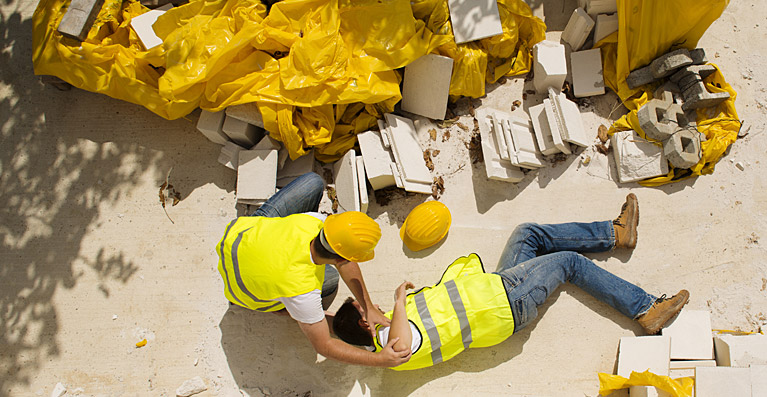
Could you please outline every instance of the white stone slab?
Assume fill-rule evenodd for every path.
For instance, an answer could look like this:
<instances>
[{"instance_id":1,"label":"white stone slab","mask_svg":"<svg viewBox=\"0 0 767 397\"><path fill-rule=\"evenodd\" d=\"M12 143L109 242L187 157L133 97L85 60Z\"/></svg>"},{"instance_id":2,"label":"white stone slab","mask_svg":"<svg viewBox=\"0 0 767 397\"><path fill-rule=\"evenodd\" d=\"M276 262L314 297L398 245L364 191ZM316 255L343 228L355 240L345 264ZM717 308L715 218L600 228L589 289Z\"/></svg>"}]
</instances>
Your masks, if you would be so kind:
<instances>
[{"instance_id":1,"label":"white stone slab","mask_svg":"<svg viewBox=\"0 0 767 397\"><path fill-rule=\"evenodd\" d=\"M253 125L235 118L227 116L222 127L223 132L234 142L244 147L251 147L257 143L263 136L263 132Z\"/></svg>"},{"instance_id":2,"label":"white stone slab","mask_svg":"<svg viewBox=\"0 0 767 397\"><path fill-rule=\"evenodd\" d=\"M226 115L259 127L264 128L263 118L256 103L247 103L245 104L233 105L226 108Z\"/></svg>"},{"instance_id":3,"label":"white stone slab","mask_svg":"<svg viewBox=\"0 0 767 397\"><path fill-rule=\"evenodd\" d=\"M529 108L528 110L534 129L536 140L540 152L544 155L548 155L561 152L554 143L551 130L546 113L545 104L540 104Z\"/></svg>"},{"instance_id":4,"label":"white stone slab","mask_svg":"<svg viewBox=\"0 0 767 397\"><path fill-rule=\"evenodd\" d=\"M653 177L664 175L668 174L668 163L664 156L662 147L656 145L643 139L633 130L616 132L611 138L611 145L618 172L619 182L624 183L634 182Z\"/></svg>"},{"instance_id":5,"label":"white stone slab","mask_svg":"<svg viewBox=\"0 0 767 397\"><path fill-rule=\"evenodd\" d=\"M696 367L695 384L695 397L752 397L751 388L750 368L726 367Z\"/></svg>"},{"instance_id":6,"label":"white stone slab","mask_svg":"<svg viewBox=\"0 0 767 397\"><path fill-rule=\"evenodd\" d=\"M360 211L366 214L369 204L368 192L367 190L366 175L364 163L362 156L357 156L355 160L356 162L358 183L360 202Z\"/></svg>"},{"instance_id":7,"label":"white stone slab","mask_svg":"<svg viewBox=\"0 0 767 397\"><path fill-rule=\"evenodd\" d=\"M453 58L432 54L427 54L417 59L405 67L403 83L401 108L405 111L434 119L444 120L446 112L453 65Z\"/></svg>"},{"instance_id":8,"label":"white stone slab","mask_svg":"<svg viewBox=\"0 0 767 397\"><path fill-rule=\"evenodd\" d=\"M601 14L597 15L594 32L594 43L597 43L614 32L618 31L619 26L618 13L612 14Z\"/></svg>"},{"instance_id":9,"label":"white stone slab","mask_svg":"<svg viewBox=\"0 0 767 397\"><path fill-rule=\"evenodd\" d=\"M335 188L339 206L345 211L360 211L359 202L360 204L356 159L356 152L352 149L347 152L342 158L335 163L334 168L334 174Z\"/></svg>"},{"instance_id":10,"label":"white stone slab","mask_svg":"<svg viewBox=\"0 0 767 397\"><path fill-rule=\"evenodd\" d=\"M546 117L548 122L552 141L558 150L566 154L571 154L569 146L563 139L562 131L564 123L558 119L561 117L557 108L555 108L555 103L550 99L545 99L544 101Z\"/></svg>"},{"instance_id":11,"label":"white stone slab","mask_svg":"<svg viewBox=\"0 0 767 397\"><path fill-rule=\"evenodd\" d=\"M629 378L632 371L641 372L648 370L654 374L667 376L669 371L670 338L663 336L643 336L641 337L621 337L620 342L617 375Z\"/></svg>"},{"instance_id":12,"label":"white stone slab","mask_svg":"<svg viewBox=\"0 0 767 397\"><path fill-rule=\"evenodd\" d=\"M549 99L553 113L556 116L553 123L550 117L549 121L553 136L556 135L553 131L558 130L562 140L582 147L588 147L593 141L593 137L589 138L586 134L583 126L582 117L578 108L577 104L567 99L565 95L557 90L549 88ZM555 143L558 141L554 138Z\"/></svg>"},{"instance_id":13,"label":"white stone slab","mask_svg":"<svg viewBox=\"0 0 767 397\"><path fill-rule=\"evenodd\" d=\"M573 51L578 51L585 42L594 26L595 22L586 12L583 8L578 7L573 12L561 36L561 39L569 44Z\"/></svg>"},{"instance_id":14,"label":"white stone slab","mask_svg":"<svg viewBox=\"0 0 767 397\"><path fill-rule=\"evenodd\" d=\"M518 166L532 169L536 169L545 166L544 162L539 153L535 140L535 135L532 124L529 120L518 118L513 116L509 116L504 120L506 129L510 132L513 147L510 151L510 160L513 164Z\"/></svg>"},{"instance_id":15,"label":"white stone slab","mask_svg":"<svg viewBox=\"0 0 767 397\"><path fill-rule=\"evenodd\" d=\"M152 26L156 21L158 17L165 13L167 9L172 8L172 4L171 3L157 9L151 10L145 13L132 18L129 25L134 29L140 41L146 50L151 49L162 44L163 42L156 34Z\"/></svg>"},{"instance_id":16,"label":"white stone slab","mask_svg":"<svg viewBox=\"0 0 767 397\"><path fill-rule=\"evenodd\" d=\"M236 170L238 169L239 159L239 153L243 150L248 150L232 142L228 142L222 146L218 160L221 164L231 169Z\"/></svg>"},{"instance_id":17,"label":"white stone slab","mask_svg":"<svg viewBox=\"0 0 767 397\"><path fill-rule=\"evenodd\" d=\"M487 37L498 35L503 33L503 27L501 23L497 0L448 0L450 15L450 19L456 43L462 43L481 39Z\"/></svg>"},{"instance_id":18,"label":"white stone slab","mask_svg":"<svg viewBox=\"0 0 767 397\"><path fill-rule=\"evenodd\" d=\"M303 155L294 160L288 158L283 166L277 172L277 179L290 178L295 178L313 171L314 165L314 154L313 149L308 151Z\"/></svg>"},{"instance_id":19,"label":"white stone slab","mask_svg":"<svg viewBox=\"0 0 767 397\"><path fill-rule=\"evenodd\" d=\"M668 393L661 389L654 386L629 386L629 397L672 397L672 395Z\"/></svg>"},{"instance_id":20,"label":"white stone slab","mask_svg":"<svg viewBox=\"0 0 767 397\"><path fill-rule=\"evenodd\" d=\"M573 84L574 94L577 97L586 97L605 94L605 86L603 74L601 52L601 48L596 48L589 50L574 52L570 55Z\"/></svg>"},{"instance_id":21,"label":"white stone slab","mask_svg":"<svg viewBox=\"0 0 767 397\"><path fill-rule=\"evenodd\" d=\"M512 144L511 140L510 135L507 137L502 126L502 124L495 115L495 112L488 111L488 116L491 122L492 127L491 127L498 149L498 153L502 160L510 160L510 145Z\"/></svg>"},{"instance_id":22,"label":"white stone slab","mask_svg":"<svg viewBox=\"0 0 767 397\"><path fill-rule=\"evenodd\" d=\"M366 174L369 181L374 190L396 185L395 179L391 169L391 165L393 161L391 153L385 149L381 137L381 133L377 131L367 131L356 135L358 140L362 156L365 163Z\"/></svg>"},{"instance_id":23,"label":"white stone slab","mask_svg":"<svg viewBox=\"0 0 767 397\"><path fill-rule=\"evenodd\" d=\"M565 47L561 44L550 41L542 41L533 46L534 68L534 79L533 81L535 89L538 93L546 93L550 86L560 91L567 77L567 64L565 54Z\"/></svg>"},{"instance_id":24,"label":"white stone slab","mask_svg":"<svg viewBox=\"0 0 767 397\"><path fill-rule=\"evenodd\" d=\"M208 139L212 142L220 145L224 145L229 141L229 137L223 132L222 128L225 117L224 111L214 112L210 112L206 110L202 110L197 125L197 129Z\"/></svg>"},{"instance_id":25,"label":"white stone slab","mask_svg":"<svg viewBox=\"0 0 767 397\"><path fill-rule=\"evenodd\" d=\"M752 397L767 397L767 365L750 365L750 376L752 388Z\"/></svg>"},{"instance_id":26,"label":"white stone slab","mask_svg":"<svg viewBox=\"0 0 767 397\"><path fill-rule=\"evenodd\" d=\"M758 334L748 335L731 335L723 334L714 337L717 366L732 366L745 367L751 365L767 365L767 335Z\"/></svg>"},{"instance_id":27,"label":"white stone slab","mask_svg":"<svg viewBox=\"0 0 767 397\"><path fill-rule=\"evenodd\" d=\"M520 182L524 177L524 173L517 167L513 166L509 160L503 160L500 156L500 151L492 125L492 119L489 113L489 109L482 108L476 110L475 115L477 119L479 127L485 168L488 179L496 180L514 183Z\"/></svg>"},{"instance_id":28,"label":"white stone slab","mask_svg":"<svg viewBox=\"0 0 767 397\"><path fill-rule=\"evenodd\" d=\"M592 15L599 14L609 14L617 12L617 0L587 0L585 10L586 8L587 13Z\"/></svg>"},{"instance_id":29,"label":"white stone slab","mask_svg":"<svg viewBox=\"0 0 767 397\"><path fill-rule=\"evenodd\" d=\"M714 358L714 351L710 314L708 311L683 309L673 320L662 329L662 335L671 337L671 359L704 360L710 360Z\"/></svg>"},{"instance_id":30,"label":"white stone slab","mask_svg":"<svg viewBox=\"0 0 767 397\"><path fill-rule=\"evenodd\" d=\"M278 152L275 150L243 150L239 152L239 160L237 182L237 200L266 200L276 192L276 179Z\"/></svg>"},{"instance_id":31,"label":"white stone slab","mask_svg":"<svg viewBox=\"0 0 767 397\"><path fill-rule=\"evenodd\" d=\"M425 183L432 184L433 178L423 159L423 151L416 136L416 130L413 123L410 119L392 114L386 113L385 117L390 135L392 150L404 179L409 182L418 183Z\"/></svg>"},{"instance_id":32,"label":"white stone slab","mask_svg":"<svg viewBox=\"0 0 767 397\"><path fill-rule=\"evenodd\" d=\"M715 367L716 363L715 360L672 360L670 363L669 376L674 379L682 377L695 377L695 368L700 366L707 367Z\"/></svg>"}]
</instances>

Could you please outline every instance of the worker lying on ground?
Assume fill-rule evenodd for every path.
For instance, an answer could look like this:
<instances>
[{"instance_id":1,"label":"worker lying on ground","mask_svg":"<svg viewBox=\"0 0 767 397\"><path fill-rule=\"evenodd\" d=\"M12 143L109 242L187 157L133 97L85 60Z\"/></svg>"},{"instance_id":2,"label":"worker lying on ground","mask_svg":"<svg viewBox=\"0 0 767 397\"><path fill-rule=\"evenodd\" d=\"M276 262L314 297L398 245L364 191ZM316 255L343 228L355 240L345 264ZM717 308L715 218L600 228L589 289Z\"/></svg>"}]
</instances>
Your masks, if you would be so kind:
<instances>
[{"instance_id":1,"label":"worker lying on ground","mask_svg":"<svg viewBox=\"0 0 767 397\"><path fill-rule=\"evenodd\" d=\"M394 350L413 350L409 361L394 368L398 370L415 369L430 366L450 359L468 347L484 347L497 344L529 325L537 316L537 309L558 286L566 281L576 285L599 300L608 304L624 315L636 320L648 334L656 334L687 302L690 294L684 289L670 299L658 298L599 267L577 252L602 252L617 248L635 248L639 211L636 196L629 194L618 218L613 221L543 225L528 223L518 226L509 239L495 273L485 273L479 257L475 254L460 258L448 267L439 283L406 295L405 290L414 286L407 281L397 288L390 326L377 326L374 338L368 331L370 324L361 317L361 305L350 298L337 312L333 323L335 334L348 343L364 346L373 346L376 352L395 339Z\"/></svg>"},{"instance_id":2,"label":"worker lying on ground","mask_svg":"<svg viewBox=\"0 0 767 397\"><path fill-rule=\"evenodd\" d=\"M294 318L317 352L326 357L354 364L391 367L406 362L410 355L409 349L400 349L396 353L392 347L396 340L392 339L378 354L358 349L330 336L330 330L324 312L330 305L337 291L339 274L357 299L367 323L388 326L390 321L370 300L358 263L373 259L375 247L381 236L380 228L374 220L360 212L346 212L336 215L325 216L317 212L325 185L323 179L315 173L307 173L293 181L274 195L250 216L239 217L230 223L216 249L219 256L219 270L224 282L225 295L230 302L256 311L273 312L285 309Z\"/></svg>"}]
</instances>

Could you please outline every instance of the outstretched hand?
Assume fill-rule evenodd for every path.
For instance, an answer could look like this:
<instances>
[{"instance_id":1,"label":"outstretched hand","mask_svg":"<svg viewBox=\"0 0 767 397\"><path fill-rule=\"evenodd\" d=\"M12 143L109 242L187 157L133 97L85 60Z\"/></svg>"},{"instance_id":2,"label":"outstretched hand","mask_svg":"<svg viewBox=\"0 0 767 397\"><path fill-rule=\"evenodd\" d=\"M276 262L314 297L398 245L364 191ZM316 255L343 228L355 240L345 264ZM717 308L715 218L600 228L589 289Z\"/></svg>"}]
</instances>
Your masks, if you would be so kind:
<instances>
[{"instance_id":1,"label":"outstretched hand","mask_svg":"<svg viewBox=\"0 0 767 397\"><path fill-rule=\"evenodd\" d=\"M411 357L412 353L409 347L403 350L399 351L394 351L394 344L398 342L399 338L394 338L389 340L386 346L378 353L381 357L381 366L390 367L395 367L400 365L408 361Z\"/></svg>"},{"instance_id":2,"label":"outstretched hand","mask_svg":"<svg viewBox=\"0 0 767 397\"><path fill-rule=\"evenodd\" d=\"M395 291L395 301L399 301L400 299L404 299L406 296L406 290L408 289L412 289L414 288L414 284L408 281L406 281L399 285Z\"/></svg>"}]
</instances>

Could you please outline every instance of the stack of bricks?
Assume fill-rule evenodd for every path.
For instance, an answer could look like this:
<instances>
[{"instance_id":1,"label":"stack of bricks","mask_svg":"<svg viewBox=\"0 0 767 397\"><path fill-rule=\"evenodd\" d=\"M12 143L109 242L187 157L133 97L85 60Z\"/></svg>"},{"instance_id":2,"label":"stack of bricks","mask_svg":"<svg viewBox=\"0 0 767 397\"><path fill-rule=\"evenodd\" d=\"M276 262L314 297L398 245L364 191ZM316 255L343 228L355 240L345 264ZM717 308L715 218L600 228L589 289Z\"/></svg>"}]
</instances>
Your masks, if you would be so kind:
<instances>
[{"instance_id":1,"label":"stack of bricks","mask_svg":"<svg viewBox=\"0 0 767 397\"><path fill-rule=\"evenodd\" d=\"M528 108L535 132L537 142L541 152L545 155L554 154L560 152L567 154L571 154L570 144L585 147L591 143L585 132L580 112L577 105L573 102L568 100L564 94L550 88L548 98L541 104Z\"/></svg>"}]
</instances>

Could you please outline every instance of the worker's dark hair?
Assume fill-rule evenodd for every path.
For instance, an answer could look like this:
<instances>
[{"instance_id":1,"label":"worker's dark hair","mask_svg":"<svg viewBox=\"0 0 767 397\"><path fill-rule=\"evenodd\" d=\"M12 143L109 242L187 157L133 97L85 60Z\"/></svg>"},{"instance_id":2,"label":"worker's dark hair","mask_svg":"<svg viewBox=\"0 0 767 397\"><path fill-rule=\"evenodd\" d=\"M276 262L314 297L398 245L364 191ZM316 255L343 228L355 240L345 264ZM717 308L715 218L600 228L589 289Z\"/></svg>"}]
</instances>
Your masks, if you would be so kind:
<instances>
[{"instance_id":1,"label":"worker's dark hair","mask_svg":"<svg viewBox=\"0 0 767 397\"><path fill-rule=\"evenodd\" d=\"M358 309L352 304L353 298L349 297L337 311L333 320L333 331L343 341L350 344L360 346L373 346L373 339L370 333L359 325L359 321L362 317Z\"/></svg>"},{"instance_id":2,"label":"worker's dark hair","mask_svg":"<svg viewBox=\"0 0 767 397\"><path fill-rule=\"evenodd\" d=\"M317 254L324 258L329 259L337 259L344 260L344 258L337 254L328 250L328 249L324 247L321 241L321 235L324 229L318 233L318 234L312 242L313 248Z\"/></svg>"}]
</instances>

